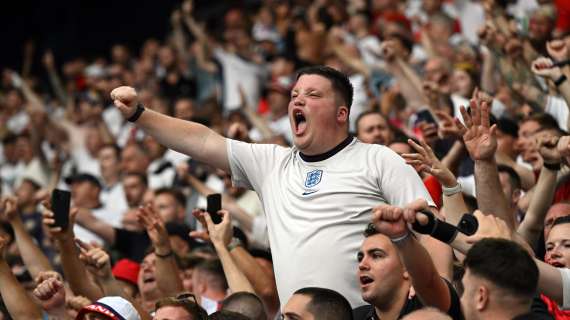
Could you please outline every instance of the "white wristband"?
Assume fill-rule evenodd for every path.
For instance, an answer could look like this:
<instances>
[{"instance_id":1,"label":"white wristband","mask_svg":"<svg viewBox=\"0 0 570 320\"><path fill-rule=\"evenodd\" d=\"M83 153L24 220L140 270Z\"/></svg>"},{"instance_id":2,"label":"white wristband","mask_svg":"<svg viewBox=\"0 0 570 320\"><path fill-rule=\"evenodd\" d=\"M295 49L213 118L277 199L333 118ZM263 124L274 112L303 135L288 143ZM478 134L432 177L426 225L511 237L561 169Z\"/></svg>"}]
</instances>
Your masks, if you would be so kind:
<instances>
[{"instance_id":1,"label":"white wristband","mask_svg":"<svg viewBox=\"0 0 570 320\"><path fill-rule=\"evenodd\" d=\"M458 183L453 187L446 187L442 185L442 190L444 195L447 196L451 196L455 194L460 193L462 190L461 184L459 183Z\"/></svg>"},{"instance_id":2,"label":"white wristband","mask_svg":"<svg viewBox=\"0 0 570 320\"><path fill-rule=\"evenodd\" d=\"M406 240L412 233L413 232L409 231L407 233L399 237L393 238L390 239L392 243L397 244Z\"/></svg>"}]
</instances>

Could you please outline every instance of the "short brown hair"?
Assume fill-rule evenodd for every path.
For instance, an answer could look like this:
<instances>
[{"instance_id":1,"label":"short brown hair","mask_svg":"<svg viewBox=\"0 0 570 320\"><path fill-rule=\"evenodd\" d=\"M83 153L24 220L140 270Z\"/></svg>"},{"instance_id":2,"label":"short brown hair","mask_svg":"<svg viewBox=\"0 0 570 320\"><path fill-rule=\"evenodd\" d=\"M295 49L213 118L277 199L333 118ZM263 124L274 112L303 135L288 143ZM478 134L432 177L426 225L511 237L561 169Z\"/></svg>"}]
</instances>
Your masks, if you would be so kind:
<instances>
[{"instance_id":1,"label":"short brown hair","mask_svg":"<svg viewBox=\"0 0 570 320\"><path fill-rule=\"evenodd\" d=\"M193 294L182 294L175 297L169 297L161 299L155 303L155 311L161 308L169 306L176 307L180 307L185 309L192 317L192 319L199 320L207 320L208 316L207 312L198 304Z\"/></svg>"}]
</instances>

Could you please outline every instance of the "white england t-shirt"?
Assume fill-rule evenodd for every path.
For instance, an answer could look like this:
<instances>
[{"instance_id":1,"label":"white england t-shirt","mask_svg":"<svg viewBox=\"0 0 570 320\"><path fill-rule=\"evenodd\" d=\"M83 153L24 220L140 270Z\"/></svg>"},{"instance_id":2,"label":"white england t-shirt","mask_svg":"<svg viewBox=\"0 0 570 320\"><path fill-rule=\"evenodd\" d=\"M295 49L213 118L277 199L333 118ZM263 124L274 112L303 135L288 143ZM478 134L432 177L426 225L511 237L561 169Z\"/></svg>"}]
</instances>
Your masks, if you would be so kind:
<instances>
[{"instance_id":1,"label":"white england t-shirt","mask_svg":"<svg viewBox=\"0 0 570 320\"><path fill-rule=\"evenodd\" d=\"M418 198L424 198L434 205L420 178L411 166L406 165L401 157L385 146L366 144L354 139L345 147L328 158L310 162L303 160L295 147L288 148L267 144L250 144L227 139L228 156L234 184L255 190L260 197L266 216L278 292L283 306L295 291L304 287L315 286L333 289L344 295L354 307L365 304L361 297L357 275L357 253L363 240L363 231L371 219L371 208L383 203L404 205Z\"/></svg>"}]
</instances>

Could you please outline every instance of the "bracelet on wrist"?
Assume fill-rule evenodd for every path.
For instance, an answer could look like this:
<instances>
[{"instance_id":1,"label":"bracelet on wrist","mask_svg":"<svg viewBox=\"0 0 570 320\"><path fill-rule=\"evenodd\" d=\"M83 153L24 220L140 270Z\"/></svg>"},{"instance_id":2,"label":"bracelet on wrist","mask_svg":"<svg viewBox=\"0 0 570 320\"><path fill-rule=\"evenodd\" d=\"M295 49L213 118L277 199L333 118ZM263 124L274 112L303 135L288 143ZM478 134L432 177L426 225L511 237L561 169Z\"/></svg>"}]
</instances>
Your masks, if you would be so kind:
<instances>
[{"instance_id":1,"label":"bracelet on wrist","mask_svg":"<svg viewBox=\"0 0 570 320\"><path fill-rule=\"evenodd\" d=\"M394 238L390 238L391 242L394 244L398 244L403 242L407 240L413 233L411 231L407 231L406 234L403 235L399 237Z\"/></svg>"},{"instance_id":2,"label":"bracelet on wrist","mask_svg":"<svg viewBox=\"0 0 570 320\"><path fill-rule=\"evenodd\" d=\"M145 110L144 106L140 103L138 104L137 104L135 112L127 119L128 122L132 122L132 123L136 122Z\"/></svg>"},{"instance_id":3,"label":"bracelet on wrist","mask_svg":"<svg viewBox=\"0 0 570 320\"><path fill-rule=\"evenodd\" d=\"M558 87L567 80L567 78L565 74L562 74L559 78L554 81L555 86Z\"/></svg>"},{"instance_id":4,"label":"bracelet on wrist","mask_svg":"<svg viewBox=\"0 0 570 320\"><path fill-rule=\"evenodd\" d=\"M546 169L553 171L559 171L561 168L561 163L548 163L544 162L543 165Z\"/></svg>"},{"instance_id":5,"label":"bracelet on wrist","mask_svg":"<svg viewBox=\"0 0 570 320\"><path fill-rule=\"evenodd\" d=\"M462 192L462 188L460 183L457 183L455 186L451 187L447 187L442 185L442 191L445 196L451 196L458 193Z\"/></svg>"},{"instance_id":6,"label":"bracelet on wrist","mask_svg":"<svg viewBox=\"0 0 570 320\"><path fill-rule=\"evenodd\" d=\"M230 252L234 249L240 246L243 246L243 244L241 240L239 238L233 237L231 242L228 244L227 248Z\"/></svg>"},{"instance_id":7,"label":"bracelet on wrist","mask_svg":"<svg viewBox=\"0 0 570 320\"><path fill-rule=\"evenodd\" d=\"M161 258L163 259L168 258L174 255L174 254L173 250L169 250L169 252L165 254L160 254L155 250L154 252L156 257Z\"/></svg>"}]
</instances>

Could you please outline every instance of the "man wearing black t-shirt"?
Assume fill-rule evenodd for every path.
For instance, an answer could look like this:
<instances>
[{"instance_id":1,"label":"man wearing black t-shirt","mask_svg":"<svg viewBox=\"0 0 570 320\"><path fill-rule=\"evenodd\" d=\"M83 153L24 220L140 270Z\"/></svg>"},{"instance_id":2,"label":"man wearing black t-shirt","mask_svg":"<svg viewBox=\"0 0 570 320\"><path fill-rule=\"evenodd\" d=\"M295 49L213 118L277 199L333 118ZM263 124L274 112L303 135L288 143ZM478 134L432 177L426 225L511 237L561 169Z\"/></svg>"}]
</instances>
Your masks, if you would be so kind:
<instances>
[{"instance_id":1,"label":"man wearing black t-shirt","mask_svg":"<svg viewBox=\"0 0 570 320\"><path fill-rule=\"evenodd\" d=\"M384 205L373 209L374 224L370 224L365 233L365 239L358 254L359 267L358 274L363 300L371 304L357 308L353 311L355 320L370 320L379 319L386 320L399 319L405 315L426 306L434 307L447 313L454 319L463 319L461 312L459 297L450 283L440 277L428 253L408 229L407 224L416 211L427 207L425 200L413 202L405 209ZM410 289L413 285L416 294L410 298Z\"/></svg>"}]
</instances>

